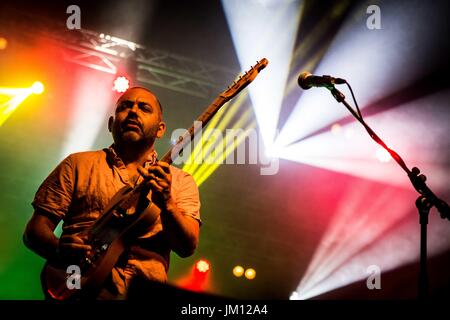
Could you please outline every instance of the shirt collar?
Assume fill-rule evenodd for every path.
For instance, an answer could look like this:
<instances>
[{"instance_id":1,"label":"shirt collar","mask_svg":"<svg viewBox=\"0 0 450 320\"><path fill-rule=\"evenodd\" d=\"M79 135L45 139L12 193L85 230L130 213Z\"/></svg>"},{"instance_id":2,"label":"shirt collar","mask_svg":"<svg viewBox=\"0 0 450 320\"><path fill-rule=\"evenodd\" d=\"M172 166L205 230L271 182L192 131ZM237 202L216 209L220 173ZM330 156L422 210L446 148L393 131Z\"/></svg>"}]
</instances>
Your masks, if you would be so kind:
<instances>
[{"instance_id":1,"label":"shirt collar","mask_svg":"<svg viewBox=\"0 0 450 320\"><path fill-rule=\"evenodd\" d=\"M106 149L105 150L107 154L107 158L114 166L119 167L124 166L123 162L117 154L114 148L114 144L113 144ZM154 149L149 155L147 159L144 164L144 168L154 164L158 161L157 158L157 153Z\"/></svg>"}]
</instances>

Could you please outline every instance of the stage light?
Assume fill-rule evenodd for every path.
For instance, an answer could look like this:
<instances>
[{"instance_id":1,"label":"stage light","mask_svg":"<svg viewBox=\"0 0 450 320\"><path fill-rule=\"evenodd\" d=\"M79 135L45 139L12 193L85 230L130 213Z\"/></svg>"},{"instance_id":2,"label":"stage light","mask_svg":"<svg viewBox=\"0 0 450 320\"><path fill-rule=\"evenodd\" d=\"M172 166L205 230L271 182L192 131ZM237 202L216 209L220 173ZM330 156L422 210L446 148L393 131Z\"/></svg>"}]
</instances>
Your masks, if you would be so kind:
<instances>
[{"instance_id":1,"label":"stage light","mask_svg":"<svg viewBox=\"0 0 450 320\"><path fill-rule=\"evenodd\" d=\"M0 103L0 126L2 125L17 108L31 93L30 89L26 88L28 89L15 89L19 91L11 97L11 98L4 102ZM1 89L3 88L0 88L0 94L2 94Z\"/></svg>"},{"instance_id":2,"label":"stage light","mask_svg":"<svg viewBox=\"0 0 450 320\"><path fill-rule=\"evenodd\" d=\"M249 280L253 280L256 276L256 272L253 268L249 268L245 270L245 274L244 274L247 279Z\"/></svg>"},{"instance_id":3,"label":"stage light","mask_svg":"<svg viewBox=\"0 0 450 320\"><path fill-rule=\"evenodd\" d=\"M200 140L195 146L185 164L183 170L193 175L203 163L205 155L213 148L215 144L212 140L212 129L216 129L222 131L231 126L232 119L236 114L245 99L246 95L245 93L241 93L237 98L232 101L229 105L223 106L211 120L203 132L201 137L198 139Z\"/></svg>"},{"instance_id":4,"label":"stage light","mask_svg":"<svg viewBox=\"0 0 450 320\"><path fill-rule=\"evenodd\" d=\"M238 265L233 268L233 275L236 277L241 277L244 273L244 269L243 267Z\"/></svg>"},{"instance_id":5,"label":"stage light","mask_svg":"<svg viewBox=\"0 0 450 320\"><path fill-rule=\"evenodd\" d=\"M292 53L302 10L302 1L256 1L222 0L222 4L238 58L243 70L263 57L267 58L270 66L248 88L261 135L265 146L271 146L274 140L286 82L288 76Z\"/></svg>"},{"instance_id":6,"label":"stage light","mask_svg":"<svg viewBox=\"0 0 450 320\"><path fill-rule=\"evenodd\" d=\"M75 77L76 84L74 87L74 98L68 107L71 108L71 117L68 124L69 130L62 147L61 158L65 158L68 154L92 149L100 131L105 130L106 122L105 120L107 116L113 114L115 101L111 89L112 78L109 74L93 72L89 70L82 69Z\"/></svg>"},{"instance_id":7,"label":"stage light","mask_svg":"<svg viewBox=\"0 0 450 320\"><path fill-rule=\"evenodd\" d=\"M4 123L23 101L32 94L41 94L45 88L41 82L37 81L31 86L27 88L14 88L0 87L0 96L5 96L7 99L0 99L0 126Z\"/></svg>"},{"instance_id":8,"label":"stage light","mask_svg":"<svg viewBox=\"0 0 450 320\"><path fill-rule=\"evenodd\" d=\"M302 92L300 97L281 130L274 143L280 150L279 157L301 163L359 177L368 185L372 180L383 182L383 186L359 194L360 188L349 194L332 214L333 220L327 222L329 229L324 232L313 258L296 291L296 298L307 299L365 278L367 267L373 264L377 265L385 272L417 260L419 255L418 248L417 225L406 218L414 206L402 191L404 186L411 190L410 180L394 161L383 163L392 157L388 153L377 150L378 145L370 138L362 126L355 121L340 122L350 116L348 110L334 99L328 90L321 88L313 88ZM448 141L448 119L441 117L431 119L433 114L446 114L450 94L448 90L421 93L423 88L415 86L416 82L428 77L429 70L435 67L428 55L436 56L438 51L429 50L438 46L442 39L427 22L432 6L425 4L420 4L420 11L411 12L393 1L384 7L383 28L376 32L360 26L364 21L365 3L350 7L352 11L346 14L350 18L344 21L320 61L311 68L303 69L318 75L326 74L347 79L352 86L358 102L366 121L391 148L399 152L409 166L416 165L433 177L433 187L437 190L448 190L448 156L441 151L447 147L444 141ZM429 253L447 249L449 244L440 244L441 239L434 237L434 243L429 245ZM338 86L347 97L347 101L353 105L350 93L345 86ZM367 106L379 113L364 112ZM444 229L442 224L433 227ZM425 28L419 28L420 23L424 23ZM348 217L351 212L356 216ZM336 125L339 121L340 130Z\"/></svg>"},{"instance_id":9,"label":"stage light","mask_svg":"<svg viewBox=\"0 0 450 320\"><path fill-rule=\"evenodd\" d=\"M31 87L31 89L34 94L38 94L38 95L43 93L44 91L44 86L41 82L37 81L36 83L35 81Z\"/></svg>"},{"instance_id":10,"label":"stage light","mask_svg":"<svg viewBox=\"0 0 450 320\"><path fill-rule=\"evenodd\" d=\"M242 150L239 149L246 138L251 139L251 135L256 127L256 123L252 118L252 111L248 104L244 104L247 100L247 95L244 91L229 105L224 107L215 115L202 133L201 138L194 138L199 139L194 145L194 149L190 154L183 167L183 170L191 174L199 187L221 164L225 163L228 157L235 154L234 151L237 150L238 158ZM235 141L231 141L230 136L235 133ZM244 109L241 114L237 113L240 109ZM230 132L235 128L237 131Z\"/></svg>"},{"instance_id":11,"label":"stage light","mask_svg":"<svg viewBox=\"0 0 450 320\"><path fill-rule=\"evenodd\" d=\"M406 86L427 73L426 66L414 61L430 61L428 48L432 48L442 41L431 25L421 28L401 27L375 32L366 28L361 28L360 23L353 19L348 19L342 26L314 72L316 75L328 74L346 79L352 86L359 104L362 109L369 104ZM277 138L277 143L284 146L302 138L321 128L325 127L349 114L345 107L339 105L327 90L323 88L313 88L303 92L288 120ZM384 12L391 13L382 17L387 25L417 26L416 18L426 24L426 15L431 6L423 5L423 14L414 14L404 11L400 5L393 2L385 5ZM364 4L358 4L353 10L352 14L362 17L359 13L365 11ZM345 87L339 86L346 96L350 96Z\"/></svg>"},{"instance_id":12,"label":"stage light","mask_svg":"<svg viewBox=\"0 0 450 320\"><path fill-rule=\"evenodd\" d=\"M217 157L211 161L211 164L203 164L199 169L193 176L196 182L199 186L213 173L236 148L239 145L248 137L250 136L256 126L255 122L249 123L249 125L242 133L238 135L237 139L233 142L226 145L225 152L223 152Z\"/></svg>"},{"instance_id":13,"label":"stage light","mask_svg":"<svg viewBox=\"0 0 450 320\"><path fill-rule=\"evenodd\" d=\"M211 266L209 262L205 259L200 259L193 265L189 273L184 275L174 281L181 288L192 291L196 292L200 292L208 290L211 288L210 275Z\"/></svg>"},{"instance_id":14,"label":"stage light","mask_svg":"<svg viewBox=\"0 0 450 320\"><path fill-rule=\"evenodd\" d=\"M263 57L269 60L270 67L266 69L267 74L261 75L246 90L249 94L259 130L263 143L257 145L265 152L267 158L276 157L276 147L273 143L277 130L277 124L290 65L298 27L303 6L303 2L298 0L276 1L250 1L228 0L222 2L235 49L240 63L241 69L245 70ZM228 144L225 151L215 158L215 163L198 165L191 160L197 160L202 148L197 148L183 169L192 174L198 185L204 182L216 169L223 160L235 149L237 144ZM206 149L213 150L219 145L205 139L206 144L202 144L204 154ZM234 125L233 128L242 128L247 134L255 127L252 123L248 125L244 124L240 126ZM219 125L225 126L225 118L232 115L227 112ZM238 138L242 143L247 136L241 134ZM272 43L277 43L276 47Z\"/></svg>"},{"instance_id":15,"label":"stage light","mask_svg":"<svg viewBox=\"0 0 450 320\"><path fill-rule=\"evenodd\" d=\"M5 50L7 48L8 42L6 38L2 37L0 37L0 50Z\"/></svg>"},{"instance_id":16,"label":"stage light","mask_svg":"<svg viewBox=\"0 0 450 320\"><path fill-rule=\"evenodd\" d=\"M122 93L126 91L130 86L130 82L127 78L123 76L120 76L116 78L113 83L113 90L119 93Z\"/></svg>"},{"instance_id":17,"label":"stage light","mask_svg":"<svg viewBox=\"0 0 450 320\"><path fill-rule=\"evenodd\" d=\"M289 298L289 300L299 300L299 295L297 291L293 291L295 292L292 292Z\"/></svg>"},{"instance_id":18,"label":"stage light","mask_svg":"<svg viewBox=\"0 0 450 320\"><path fill-rule=\"evenodd\" d=\"M329 229L325 231L320 244L297 290L301 299L307 299L362 279L366 277L365 268L372 264L378 265L384 272L414 261L418 256L417 247L418 239L406 240L417 226L410 224L404 226L402 230L393 228L413 206L401 191L405 187L409 190L411 186L408 178L392 160L389 164L379 162L372 156L378 148L358 123L348 125L354 129L355 135L350 142L341 136L337 137L327 132L302 141L294 146L284 149L283 157L290 153L293 159L326 169L363 177L366 184L370 183L367 179L379 181L384 183L382 187L386 192L375 189L364 190L361 186L355 185L347 198L342 199L342 208L333 213L333 220L328 222ZM427 172L432 172L434 186L438 190L447 186L447 175L437 166L426 165L427 162L439 161L439 156L442 144L448 134L445 117L433 121L434 133L429 136L422 134L429 131L429 124L423 124L423 130L417 129L417 120L426 117L430 110L425 110L427 105L436 105L446 109L446 103L450 98L450 92L443 92L373 116L367 117L367 121L391 140L387 143L396 149L408 151L406 161L417 164ZM429 244L430 251L437 252L436 239L433 244ZM419 150L427 146L427 154L412 151ZM403 188L395 189L388 185L398 185ZM370 205L366 201L371 198ZM417 130L411 130L415 125ZM399 153L405 157L403 152Z\"/></svg>"},{"instance_id":19,"label":"stage light","mask_svg":"<svg viewBox=\"0 0 450 320\"><path fill-rule=\"evenodd\" d=\"M204 259L200 259L202 260L197 261L195 265L197 271L202 272L200 273L205 273L209 271L210 269L210 263L206 260Z\"/></svg>"}]
</instances>

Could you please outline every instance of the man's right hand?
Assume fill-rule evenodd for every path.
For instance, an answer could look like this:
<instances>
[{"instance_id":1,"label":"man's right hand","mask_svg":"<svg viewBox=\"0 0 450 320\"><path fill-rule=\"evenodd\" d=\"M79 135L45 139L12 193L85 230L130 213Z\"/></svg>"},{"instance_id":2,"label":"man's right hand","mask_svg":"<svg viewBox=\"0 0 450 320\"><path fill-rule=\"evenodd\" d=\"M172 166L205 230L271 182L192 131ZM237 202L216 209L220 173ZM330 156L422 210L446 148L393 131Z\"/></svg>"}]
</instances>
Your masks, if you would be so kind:
<instances>
[{"instance_id":1,"label":"man's right hand","mask_svg":"<svg viewBox=\"0 0 450 320\"><path fill-rule=\"evenodd\" d=\"M58 242L58 256L62 259L68 261L76 261L88 254L90 250L92 250L91 246L86 244L87 238L86 236L74 235L62 235Z\"/></svg>"}]
</instances>

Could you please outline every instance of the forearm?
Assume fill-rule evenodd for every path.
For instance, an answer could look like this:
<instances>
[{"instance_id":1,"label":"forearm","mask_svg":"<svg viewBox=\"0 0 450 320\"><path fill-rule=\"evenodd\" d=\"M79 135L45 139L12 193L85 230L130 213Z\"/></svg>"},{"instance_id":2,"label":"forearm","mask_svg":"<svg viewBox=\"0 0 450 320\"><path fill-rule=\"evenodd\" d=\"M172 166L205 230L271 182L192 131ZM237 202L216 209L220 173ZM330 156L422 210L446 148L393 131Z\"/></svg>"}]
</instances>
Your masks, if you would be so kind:
<instances>
[{"instance_id":1,"label":"forearm","mask_svg":"<svg viewBox=\"0 0 450 320\"><path fill-rule=\"evenodd\" d=\"M165 209L163 211L161 215L162 222L168 236L171 247L179 256L186 257L192 255L198 244L199 232L199 226L196 220L185 216L177 206L175 203L169 202Z\"/></svg>"},{"instance_id":2,"label":"forearm","mask_svg":"<svg viewBox=\"0 0 450 320\"><path fill-rule=\"evenodd\" d=\"M52 260L56 258L57 254L58 243L58 239L55 235L53 231L54 229L53 225L49 225L45 223L41 224L37 224L36 218L33 218L28 224L24 233L23 238L25 245L34 252L40 256L47 260Z\"/></svg>"},{"instance_id":3,"label":"forearm","mask_svg":"<svg viewBox=\"0 0 450 320\"><path fill-rule=\"evenodd\" d=\"M58 239L53 233L49 234L46 231L41 233L33 234L32 235L28 234L24 234L24 241L26 246L34 252L43 258L47 260L51 260L55 259L57 255Z\"/></svg>"}]
</instances>

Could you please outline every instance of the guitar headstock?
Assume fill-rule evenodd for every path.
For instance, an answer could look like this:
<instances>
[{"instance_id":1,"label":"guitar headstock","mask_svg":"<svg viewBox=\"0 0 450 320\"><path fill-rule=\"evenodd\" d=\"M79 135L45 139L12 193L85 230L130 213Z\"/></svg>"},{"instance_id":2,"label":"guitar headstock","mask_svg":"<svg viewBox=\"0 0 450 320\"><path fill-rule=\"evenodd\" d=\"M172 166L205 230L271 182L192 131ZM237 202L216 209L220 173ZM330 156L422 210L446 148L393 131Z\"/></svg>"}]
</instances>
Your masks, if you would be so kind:
<instances>
[{"instance_id":1,"label":"guitar headstock","mask_svg":"<svg viewBox=\"0 0 450 320\"><path fill-rule=\"evenodd\" d=\"M259 61L235 81L233 83L231 86L220 95L227 100L229 100L235 96L249 84L254 80L261 70L265 68L268 64L268 59L264 58Z\"/></svg>"}]
</instances>

